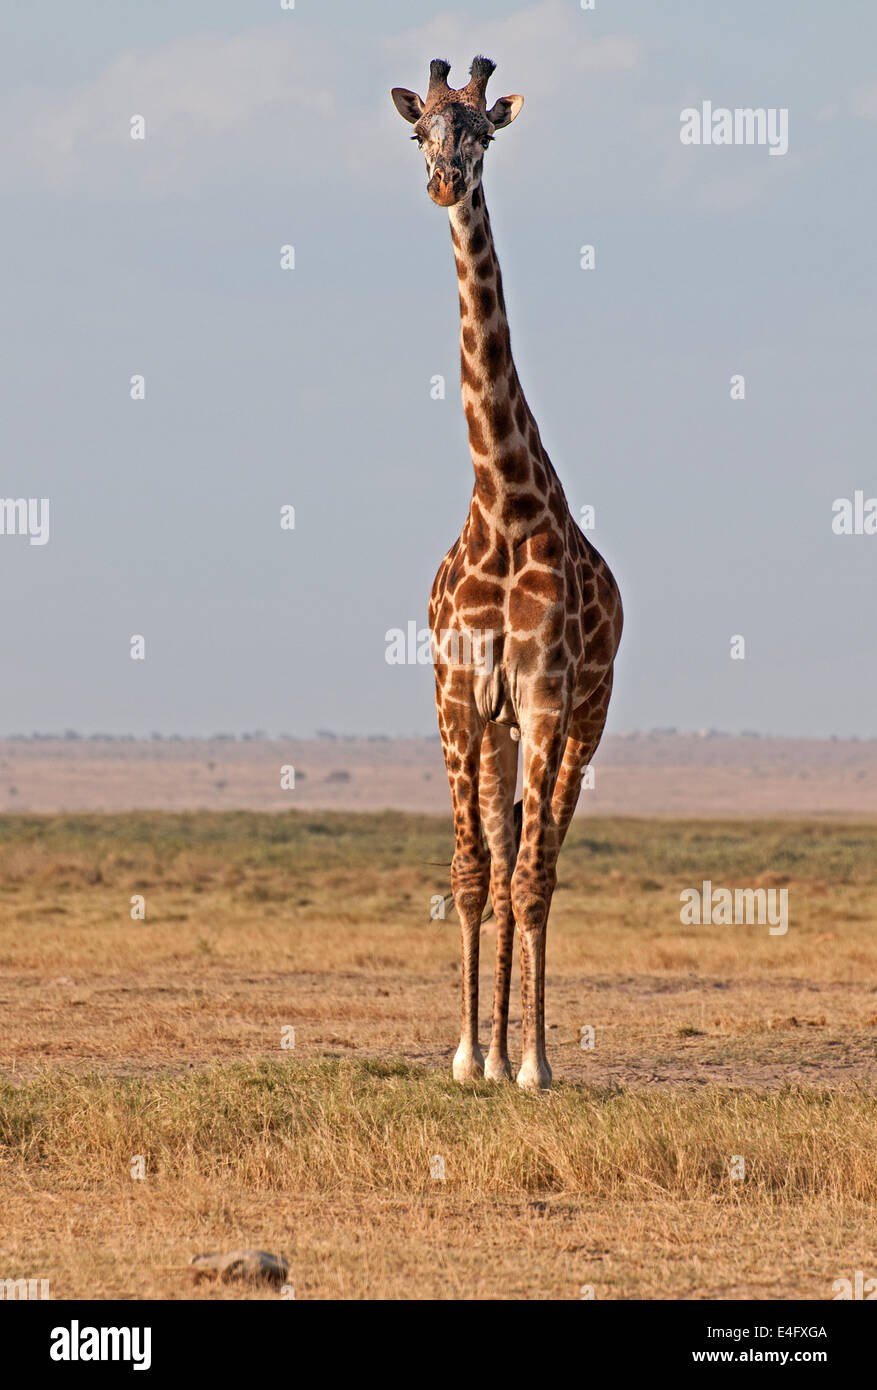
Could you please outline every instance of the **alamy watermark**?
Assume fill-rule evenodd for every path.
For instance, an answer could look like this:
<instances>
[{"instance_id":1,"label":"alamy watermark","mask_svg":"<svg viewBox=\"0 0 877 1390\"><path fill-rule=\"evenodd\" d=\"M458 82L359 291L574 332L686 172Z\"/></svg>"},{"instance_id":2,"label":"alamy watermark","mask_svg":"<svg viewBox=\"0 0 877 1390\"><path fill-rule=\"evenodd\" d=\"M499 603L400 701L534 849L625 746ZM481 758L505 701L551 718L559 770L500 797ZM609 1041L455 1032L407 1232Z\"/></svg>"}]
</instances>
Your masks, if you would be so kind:
<instances>
[{"instance_id":1,"label":"alamy watermark","mask_svg":"<svg viewBox=\"0 0 877 1390\"><path fill-rule=\"evenodd\" d=\"M418 629L416 621L409 620L405 629L391 628L385 634L385 660L388 664L411 665L426 665L433 664L458 666L492 672L493 666L494 630L444 629L435 635L427 628Z\"/></svg>"},{"instance_id":2,"label":"alamy watermark","mask_svg":"<svg viewBox=\"0 0 877 1390\"><path fill-rule=\"evenodd\" d=\"M789 113L787 108L735 108L713 107L711 100L702 101L701 108L685 108L680 114L680 142L685 145L724 145L767 146L771 156L780 156L787 153L789 146L788 133Z\"/></svg>"},{"instance_id":3,"label":"alamy watermark","mask_svg":"<svg viewBox=\"0 0 877 1390\"><path fill-rule=\"evenodd\" d=\"M28 536L30 545L43 546L50 540L50 499L0 498L0 536Z\"/></svg>"},{"instance_id":4,"label":"alamy watermark","mask_svg":"<svg viewBox=\"0 0 877 1390\"><path fill-rule=\"evenodd\" d=\"M10 1278L0 1279L0 1300L9 1301L34 1301L51 1299L49 1278L31 1278Z\"/></svg>"},{"instance_id":5,"label":"alamy watermark","mask_svg":"<svg viewBox=\"0 0 877 1390\"><path fill-rule=\"evenodd\" d=\"M685 889L680 894L680 900L683 904L680 914L680 922L685 925L768 925L770 935L785 935L788 929L788 889L741 889L713 888L711 881L704 881L701 889Z\"/></svg>"},{"instance_id":6,"label":"alamy watermark","mask_svg":"<svg viewBox=\"0 0 877 1390\"><path fill-rule=\"evenodd\" d=\"M877 498L871 497L866 499L863 491L855 490L852 498L841 497L834 500L832 504L832 532L837 535L877 535Z\"/></svg>"},{"instance_id":7,"label":"alamy watermark","mask_svg":"<svg viewBox=\"0 0 877 1390\"><path fill-rule=\"evenodd\" d=\"M49 1356L54 1361L131 1361L133 1370L148 1370L151 1366L151 1327L111 1327L82 1326L75 1318L68 1326L59 1326L52 1329Z\"/></svg>"},{"instance_id":8,"label":"alamy watermark","mask_svg":"<svg viewBox=\"0 0 877 1390\"><path fill-rule=\"evenodd\" d=\"M877 1301L877 1279L873 1278L866 1279L863 1271L854 1271L853 1279L843 1278L836 1279L832 1285L832 1291L834 1295L834 1301L847 1301L851 1300L866 1301Z\"/></svg>"}]
</instances>

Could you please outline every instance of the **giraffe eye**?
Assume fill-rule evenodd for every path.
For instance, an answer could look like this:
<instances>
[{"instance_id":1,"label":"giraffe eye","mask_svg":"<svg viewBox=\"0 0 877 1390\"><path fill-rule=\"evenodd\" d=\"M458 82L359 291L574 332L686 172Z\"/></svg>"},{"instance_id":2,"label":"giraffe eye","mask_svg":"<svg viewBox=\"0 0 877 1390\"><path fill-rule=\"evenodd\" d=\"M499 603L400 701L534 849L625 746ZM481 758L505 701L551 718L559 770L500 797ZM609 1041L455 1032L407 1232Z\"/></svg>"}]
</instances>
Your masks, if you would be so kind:
<instances>
[{"instance_id":1,"label":"giraffe eye","mask_svg":"<svg viewBox=\"0 0 877 1390\"><path fill-rule=\"evenodd\" d=\"M423 145L424 137L417 134L413 134L410 138L418 143L418 148L422 149Z\"/></svg>"},{"instance_id":2,"label":"giraffe eye","mask_svg":"<svg viewBox=\"0 0 877 1390\"><path fill-rule=\"evenodd\" d=\"M490 136L483 136L480 143L485 150L488 148L494 137Z\"/></svg>"}]
</instances>

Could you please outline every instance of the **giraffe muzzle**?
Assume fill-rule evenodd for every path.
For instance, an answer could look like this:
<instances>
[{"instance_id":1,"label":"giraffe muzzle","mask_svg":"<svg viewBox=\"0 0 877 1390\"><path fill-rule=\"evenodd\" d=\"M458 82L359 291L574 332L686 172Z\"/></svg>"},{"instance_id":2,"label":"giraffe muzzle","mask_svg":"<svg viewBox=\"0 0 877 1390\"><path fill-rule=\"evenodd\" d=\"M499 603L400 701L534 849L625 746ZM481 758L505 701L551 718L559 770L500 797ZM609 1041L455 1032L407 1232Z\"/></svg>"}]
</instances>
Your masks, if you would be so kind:
<instances>
[{"instance_id":1,"label":"giraffe muzzle","mask_svg":"<svg viewBox=\"0 0 877 1390\"><path fill-rule=\"evenodd\" d=\"M464 178L457 171L447 174L443 171L436 169L428 182L427 190L432 200L438 205L444 207L449 207L461 200L465 190Z\"/></svg>"}]
</instances>

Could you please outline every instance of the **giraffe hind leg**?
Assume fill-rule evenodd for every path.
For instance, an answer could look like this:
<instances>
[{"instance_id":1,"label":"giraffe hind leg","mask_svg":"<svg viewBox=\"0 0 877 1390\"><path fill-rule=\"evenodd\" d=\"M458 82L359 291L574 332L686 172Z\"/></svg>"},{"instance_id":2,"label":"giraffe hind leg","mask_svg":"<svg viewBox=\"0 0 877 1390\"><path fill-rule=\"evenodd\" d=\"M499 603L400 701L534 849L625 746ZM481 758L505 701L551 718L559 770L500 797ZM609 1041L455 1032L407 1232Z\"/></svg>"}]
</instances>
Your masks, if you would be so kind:
<instances>
[{"instance_id":1,"label":"giraffe hind leg","mask_svg":"<svg viewBox=\"0 0 877 1390\"><path fill-rule=\"evenodd\" d=\"M490 892L496 924L495 976L491 1043L485 1063L485 1079L496 1081L512 1079L507 1043L509 1001L515 925L511 899L511 881L520 840L520 820L516 826L514 795L517 772L518 748L507 727L492 723L487 726L482 747L479 786L482 822L490 856Z\"/></svg>"},{"instance_id":2,"label":"giraffe hind leg","mask_svg":"<svg viewBox=\"0 0 877 1390\"><path fill-rule=\"evenodd\" d=\"M520 940L522 1004L522 1062L516 1079L519 1086L531 1090L548 1089L552 1077L545 1050L545 958L548 915L556 881L556 864L560 843L552 808L552 798L566 745L569 713L558 699L557 708L549 713L543 711L522 720L522 743L524 751L524 789L521 844L512 878L512 906Z\"/></svg>"},{"instance_id":3,"label":"giraffe hind leg","mask_svg":"<svg viewBox=\"0 0 877 1390\"><path fill-rule=\"evenodd\" d=\"M523 812L523 799L514 802L513 813L514 839L514 859L516 860L521 841ZM491 905L482 920L482 925L490 921L495 915L491 900ZM444 900L445 907L454 900L450 893Z\"/></svg>"}]
</instances>

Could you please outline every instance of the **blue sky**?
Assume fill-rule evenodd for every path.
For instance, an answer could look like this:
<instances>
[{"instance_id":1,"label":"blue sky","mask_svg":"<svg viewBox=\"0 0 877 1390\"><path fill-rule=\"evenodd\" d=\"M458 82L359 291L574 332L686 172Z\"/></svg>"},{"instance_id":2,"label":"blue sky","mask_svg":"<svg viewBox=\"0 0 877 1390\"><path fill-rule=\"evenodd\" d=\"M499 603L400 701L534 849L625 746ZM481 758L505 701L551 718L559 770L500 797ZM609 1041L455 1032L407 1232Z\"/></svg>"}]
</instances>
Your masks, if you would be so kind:
<instances>
[{"instance_id":1,"label":"blue sky","mask_svg":"<svg viewBox=\"0 0 877 1390\"><path fill-rule=\"evenodd\" d=\"M459 86L476 51L498 61L490 91L525 93L523 114L491 147L485 176L519 372L572 508L596 506L594 540L619 578L627 614L609 729L710 726L792 734L877 735L874 595L877 537L832 534L833 499L877 494L873 173L877 132L877 20L855 3L698 4L556 0L435 7L417 3L205 3L77 3L0 15L4 205L1 496L51 498L50 544L0 535L0 612L4 651L0 732L65 729L204 734L219 729L417 733L434 729L430 670L385 663L385 631L424 619L431 577L466 516L472 474L458 392L457 299L446 215L426 198L423 162L387 95L392 84L424 89L429 58L447 56ZM708 99L716 106L788 107L790 149L778 159L762 148L682 147L679 112ZM129 400L131 374L146 375L146 400ZM129 638L145 635L147 660L130 661ZM596 245L596 270L580 270L579 247ZM746 661L729 659L731 635L746 636ZM296 531L279 529L282 504L296 506ZM129 140L133 114L145 115L147 140ZM278 268L284 243L295 244L296 270ZM733 374L746 377L746 401L729 399ZM447 377L446 400L430 399L433 375Z\"/></svg>"}]
</instances>

